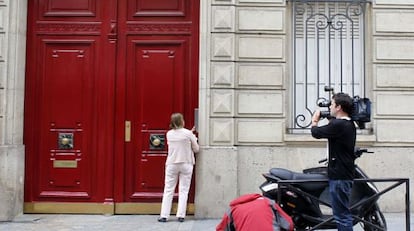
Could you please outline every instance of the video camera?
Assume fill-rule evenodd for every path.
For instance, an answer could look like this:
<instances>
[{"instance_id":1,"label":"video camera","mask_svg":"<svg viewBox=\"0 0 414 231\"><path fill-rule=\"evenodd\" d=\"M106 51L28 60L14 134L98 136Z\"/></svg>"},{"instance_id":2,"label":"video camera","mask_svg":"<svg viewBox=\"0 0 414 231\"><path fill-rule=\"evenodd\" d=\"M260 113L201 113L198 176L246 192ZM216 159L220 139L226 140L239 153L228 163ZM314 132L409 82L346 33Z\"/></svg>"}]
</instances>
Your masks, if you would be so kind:
<instances>
[{"instance_id":1,"label":"video camera","mask_svg":"<svg viewBox=\"0 0 414 231\"><path fill-rule=\"evenodd\" d=\"M365 123L370 122L371 112L371 101L367 98L361 98L358 96L354 96L353 99L353 111L351 115L350 116L352 121L356 122L356 123L360 129L365 129ZM333 116L331 116L329 108L331 104L331 100L323 99L323 101L318 101L317 105L322 108L327 108L327 110L322 110L320 114L321 119L322 118L327 118L329 119ZM331 92L332 96L334 93L334 89L331 87L325 86L324 89L325 92Z\"/></svg>"}]
</instances>

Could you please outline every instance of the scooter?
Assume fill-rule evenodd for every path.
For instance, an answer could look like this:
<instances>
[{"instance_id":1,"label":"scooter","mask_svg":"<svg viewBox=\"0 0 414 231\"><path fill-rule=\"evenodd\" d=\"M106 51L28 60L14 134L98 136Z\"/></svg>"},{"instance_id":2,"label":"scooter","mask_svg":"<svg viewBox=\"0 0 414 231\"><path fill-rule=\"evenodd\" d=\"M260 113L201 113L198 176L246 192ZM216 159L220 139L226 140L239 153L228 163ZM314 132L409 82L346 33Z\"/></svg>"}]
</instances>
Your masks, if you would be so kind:
<instances>
[{"instance_id":1,"label":"scooter","mask_svg":"<svg viewBox=\"0 0 414 231\"><path fill-rule=\"evenodd\" d=\"M266 180L260 187L263 195L276 201L282 208L285 212L291 216L297 230L336 229L336 224L333 218L330 203L329 189L326 163L325 166L311 168L303 170L303 173L295 172L281 168L271 168L268 173L263 174ZM386 220L377 203L378 199L377 195L379 191L372 181L361 181L355 180L353 186L351 196L351 209L354 219L354 226L359 222L365 231L387 230ZM369 179L367 175L363 172L361 168L355 165L355 179ZM364 149L356 148L355 151L356 158L360 157L363 153L374 153ZM321 164L327 162L327 158L318 162Z\"/></svg>"}]
</instances>

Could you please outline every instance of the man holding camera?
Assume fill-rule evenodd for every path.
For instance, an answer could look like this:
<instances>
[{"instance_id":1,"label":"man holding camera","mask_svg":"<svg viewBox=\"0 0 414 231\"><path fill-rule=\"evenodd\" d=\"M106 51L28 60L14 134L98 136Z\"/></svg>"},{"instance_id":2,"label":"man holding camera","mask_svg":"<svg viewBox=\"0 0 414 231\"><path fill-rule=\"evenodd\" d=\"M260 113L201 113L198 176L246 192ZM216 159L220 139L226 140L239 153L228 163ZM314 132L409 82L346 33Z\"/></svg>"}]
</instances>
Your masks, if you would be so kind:
<instances>
[{"instance_id":1,"label":"man holding camera","mask_svg":"<svg viewBox=\"0 0 414 231\"><path fill-rule=\"evenodd\" d=\"M328 167L329 189L332 202L332 208L334 217L339 231L353 231L353 220L350 208L350 199L354 176L355 168L354 166L355 158L354 152L356 140L356 128L354 123L350 117L353 111L353 100L348 94L342 93L337 93L332 96L331 104L329 106L331 118L328 124L318 127L318 123L321 118L321 110L316 110L312 118L311 132L313 137L318 139L323 138L328 138Z\"/></svg>"}]
</instances>

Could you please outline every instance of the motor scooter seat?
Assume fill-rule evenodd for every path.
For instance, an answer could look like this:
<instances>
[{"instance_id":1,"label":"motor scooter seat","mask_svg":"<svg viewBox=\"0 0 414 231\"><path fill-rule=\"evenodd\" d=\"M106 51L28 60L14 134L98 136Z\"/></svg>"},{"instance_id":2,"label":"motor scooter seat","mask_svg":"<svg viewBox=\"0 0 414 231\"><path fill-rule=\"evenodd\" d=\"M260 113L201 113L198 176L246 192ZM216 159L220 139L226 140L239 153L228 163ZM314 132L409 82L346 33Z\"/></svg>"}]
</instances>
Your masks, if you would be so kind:
<instances>
[{"instance_id":1,"label":"motor scooter seat","mask_svg":"<svg viewBox=\"0 0 414 231\"><path fill-rule=\"evenodd\" d=\"M273 175L281 179L282 180L313 180L318 181L320 180L324 182L299 183L294 185L298 185L301 188L306 191L317 191L322 189L326 187L327 183L327 182L324 181L328 179L325 174L307 174L293 171L281 168L273 168L268 172Z\"/></svg>"},{"instance_id":2,"label":"motor scooter seat","mask_svg":"<svg viewBox=\"0 0 414 231\"><path fill-rule=\"evenodd\" d=\"M269 171L271 175L275 176L283 180L292 180L293 178L294 172L286 169L280 168L271 168Z\"/></svg>"}]
</instances>

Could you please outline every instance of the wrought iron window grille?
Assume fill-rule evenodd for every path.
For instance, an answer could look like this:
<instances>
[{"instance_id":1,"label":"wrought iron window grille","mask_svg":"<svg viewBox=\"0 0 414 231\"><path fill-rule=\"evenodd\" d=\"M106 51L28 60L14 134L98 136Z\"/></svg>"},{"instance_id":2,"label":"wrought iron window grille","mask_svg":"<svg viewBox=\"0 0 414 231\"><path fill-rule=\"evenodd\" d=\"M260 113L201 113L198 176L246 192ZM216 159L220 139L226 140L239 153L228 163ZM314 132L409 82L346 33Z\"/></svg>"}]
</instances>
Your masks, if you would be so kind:
<instances>
[{"instance_id":1,"label":"wrought iron window grille","mask_svg":"<svg viewBox=\"0 0 414 231\"><path fill-rule=\"evenodd\" d=\"M365 18L366 4L372 2L364 0L288 0L292 3L293 29L292 33L293 39L293 69L292 104L291 113L293 117L289 130L294 133L308 132L311 124L311 118L319 100L330 100L331 94L323 90L325 86L333 88L335 92L345 92L352 96L357 96L365 97L365 25Z\"/></svg>"}]
</instances>

